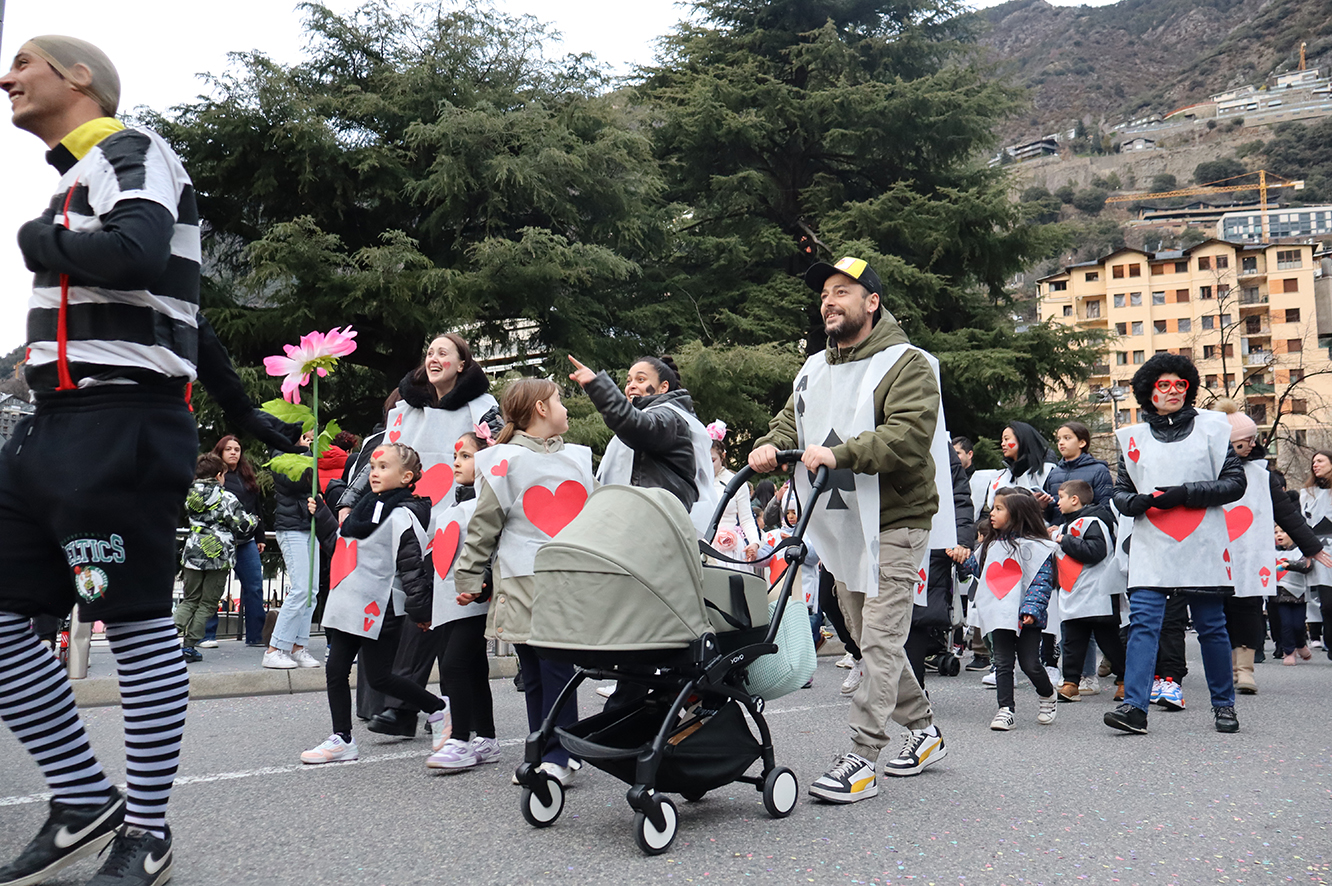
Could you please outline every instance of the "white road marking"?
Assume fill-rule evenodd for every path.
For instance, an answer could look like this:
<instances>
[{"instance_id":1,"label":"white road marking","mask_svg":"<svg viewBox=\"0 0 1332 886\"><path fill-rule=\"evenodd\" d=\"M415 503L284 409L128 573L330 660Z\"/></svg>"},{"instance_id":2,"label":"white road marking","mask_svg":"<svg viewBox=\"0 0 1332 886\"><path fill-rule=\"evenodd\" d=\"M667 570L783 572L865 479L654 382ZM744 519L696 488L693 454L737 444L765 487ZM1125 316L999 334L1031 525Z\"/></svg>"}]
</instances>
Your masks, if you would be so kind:
<instances>
[{"instance_id":1,"label":"white road marking","mask_svg":"<svg viewBox=\"0 0 1332 886\"><path fill-rule=\"evenodd\" d=\"M348 762L316 765L297 764L288 766L263 767L249 770L177 777L173 784L178 787L300 772L315 772L339 766L379 763L421 757L424 751L417 748L412 750L380 754ZM53 795L47 791L27 795L0 797L0 807L5 807L47 802ZM846 702L839 702L763 711L764 715L768 717L846 706ZM525 743L524 739L505 739L499 742L502 747L521 745ZM120 783L119 788L123 791L126 786Z\"/></svg>"}]
</instances>

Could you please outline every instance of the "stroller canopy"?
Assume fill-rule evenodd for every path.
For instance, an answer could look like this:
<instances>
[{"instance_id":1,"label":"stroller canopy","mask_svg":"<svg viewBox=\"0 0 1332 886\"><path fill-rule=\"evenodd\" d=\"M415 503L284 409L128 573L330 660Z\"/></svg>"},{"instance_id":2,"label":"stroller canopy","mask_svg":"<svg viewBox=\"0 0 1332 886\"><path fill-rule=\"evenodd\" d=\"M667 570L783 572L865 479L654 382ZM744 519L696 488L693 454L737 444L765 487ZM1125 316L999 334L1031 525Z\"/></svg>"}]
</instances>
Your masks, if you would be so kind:
<instances>
[{"instance_id":1,"label":"stroller canopy","mask_svg":"<svg viewBox=\"0 0 1332 886\"><path fill-rule=\"evenodd\" d=\"M702 570L695 526L680 501L666 490L610 485L594 490L579 515L537 552L535 563L537 594L533 609L530 645L558 649L593 649L605 652L637 652L684 648L712 629L702 593Z\"/></svg>"}]
</instances>

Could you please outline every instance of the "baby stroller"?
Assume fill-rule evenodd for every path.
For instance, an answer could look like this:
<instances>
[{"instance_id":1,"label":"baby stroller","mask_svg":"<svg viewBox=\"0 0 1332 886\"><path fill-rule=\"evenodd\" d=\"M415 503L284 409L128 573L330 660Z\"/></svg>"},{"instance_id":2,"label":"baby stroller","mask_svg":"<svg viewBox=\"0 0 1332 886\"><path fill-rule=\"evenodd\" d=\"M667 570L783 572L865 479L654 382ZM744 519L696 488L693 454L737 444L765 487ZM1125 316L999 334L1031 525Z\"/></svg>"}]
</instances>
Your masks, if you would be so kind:
<instances>
[{"instance_id":1,"label":"baby stroller","mask_svg":"<svg viewBox=\"0 0 1332 886\"><path fill-rule=\"evenodd\" d=\"M517 769L523 817L535 828L552 826L562 812L565 794L561 783L539 768L546 749L554 738L573 756L628 783L627 802L635 810L634 837L641 850L652 855L666 852L677 834L677 808L666 793L677 793L693 803L714 789L737 781L755 785L769 814L778 819L793 812L799 791L795 773L775 763L770 731L762 714L764 701L746 682L751 664L780 651L776 640L797 570L785 570L774 615L769 618L768 582L751 573L703 564L701 553L726 560L699 539L687 513L676 497L663 490L608 485L593 492L580 515L537 553L535 571L541 590L534 605L531 643L545 657L579 665L539 730L528 737L523 762ZM587 679L619 681L633 700L559 729L555 717ZM804 532L813 507L806 507L792 534L772 553L795 565L805 560ZM708 537L714 536L724 507L753 473L747 466L730 481L712 518ZM827 468L820 468L811 488L811 506L827 484ZM798 462L801 451L782 451L780 464ZM759 758L763 769L756 775L745 774ZM746 722L745 712L759 730L757 739Z\"/></svg>"}]
</instances>

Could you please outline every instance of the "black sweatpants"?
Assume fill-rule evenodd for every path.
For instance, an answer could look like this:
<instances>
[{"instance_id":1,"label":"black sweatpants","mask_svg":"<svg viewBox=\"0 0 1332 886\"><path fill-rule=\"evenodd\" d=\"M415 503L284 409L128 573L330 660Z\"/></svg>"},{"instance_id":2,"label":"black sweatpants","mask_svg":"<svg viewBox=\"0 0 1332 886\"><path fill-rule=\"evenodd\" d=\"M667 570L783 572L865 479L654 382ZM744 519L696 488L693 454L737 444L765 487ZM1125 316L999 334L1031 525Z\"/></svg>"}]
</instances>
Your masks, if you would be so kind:
<instances>
[{"instance_id":1,"label":"black sweatpants","mask_svg":"<svg viewBox=\"0 0 1332 886\"><path fill-rule=\"evenodd\" d=\"M1319 594L1319 603L1322 620L1321 624L1318 628L1318 636L1322 638L1325 644L1329 645L1329 658L1332 658L1332 644L1328 643L1332 638L1323 636L1325 630L1325 626L1332 625L1332 586L1312 586Z\"/></svg>"},{"instance_id":2,"label":"black sweatpants","mask_svg":"<svg viewBox=\"0 0 1332 886\"><path fill-rule=\"evenodd\" d=\"M483 613L443 624L430 632L442 634L442 650L439 658L441 691L450 699L454 738L465 741L473 734L492 739L496 736L492 695L489 680L489 665L485 632L487 616Z\"/></svg>"},{"instance_id":3,"label":"black sweatpants","mask_svg":"<svg viewBox=\"0 0 1332 886\"><path fill-rule=\"evenodd\" d=\"M909 631L904 644L904 650L911 668L920 686L925 689L925 671L924 660L931 650L937 643L931 632L938 629L926 628L921 628L913 626Z\"/></svg>"},{"instance_id":4,"label":"black sweatpants","mask_svg":"<svg viewBox=\"0 0 1332 886\"><path fill-rule=\"evenodd\" d=\"M1020 632L1006 629L997 629L990 633L993 648L998 706L1014 710L1014 658L1041 697L1048 698L1055 690L1040 660L1043 632L1037 625L1025 625Z\"/></svg>"},{"instance_id":5,"label":"black sweatpants","mask_svg":"<svg viewBox=\"0 0 1332 886\"><path fill-rule=\"evenodd\" d=\"M835 577L820 566L819 571L819 607L830 623L847 651L858 661L861 657L861 652L856 640L852 638L846 624L845 618L837 601L835 591Z\"/></svg>"},{"instance_id":6,"label":"black sweatpants","mask_svg":"<svg viewBox=\"0 0 1332 886\"><path fill-rule=\"evenodd\" d=\"M379 637L372 639L331 628L325 628L330 650L326 666L326 686L334 732L350 738L352 727L352 700L349 680L353 659L360 659L365 677L374 689L386 693L391 693L431 714L444 708L443 700L408 680L393 673L392 667L405 617L389 614L383 621Z\"/></svg>"},{"instance_id":7,"label":"black sweatpants","mask_svg":"<svg viewBox=\"0 0 1332 886\"><path fill-rule=\"evenodd\" d=\"M1284 656L1308 645L1308 641L1305 622L1306 606L1305 602L1276 602L1272 607L1279 613L1278 622L1279 638L1277 644L1277 655Z\"/></svg>"},{"instance_id":8,"label":"black sweatpants","mask_svg":"<svg viewBox=\"0 0 1332 886\"><path fill-rule=\"evenodd\" d=\"M1230 641L1232 649L1243 647L1258 650L1263 648L1266 629L1263 616L1263 597L1238 597L1232 596L1225 598L1224 607Z\"/></svg>"},{"instance_id":9,"label":"black sweatpants","mask_svg":"<svg viewBox=\"0 0 1332 886\"><path fill-rule=\"evenodd\" d=\"M410 622L404 625L393 664L393 673L424 689L428 683L436 662L441 660L446 635L438 630L421 631L415 624ZM418 713L418 708L409 701L390 695L385 695L379 708L374 713L395 708L410 714ZM442 688L440 694L448 694Z\"/></svg>"},{"instance_id":10,"label":"black sweatpants","mask_svg":"<svg viewBox=\"0 0 1332 886\"><path fill-rule=\"evenodd\" d=\"M1125 652L1119 633L1120 619L1117 615L1069 619L1061 621L1064 634L1063 673L1065 682L1080 683L1089 640L1093 635L1098 646L1109 662L1117 681L1122 681L1124 676Z\"/></svg>"},{"instance_id":11,"label":"black sweatpants","mask_svg":"<svg viewBox=\"0 0 1332 886\"><path fill-rule=\"evenodd\" d=\"M1185 638L1189 617L1187 596L1183 594L1171 594L1167 598L1164 616L1159 641L1155 676L1171 679L1179 685L1188 672L1185 655Z\"/></svg>"}]
</instances>

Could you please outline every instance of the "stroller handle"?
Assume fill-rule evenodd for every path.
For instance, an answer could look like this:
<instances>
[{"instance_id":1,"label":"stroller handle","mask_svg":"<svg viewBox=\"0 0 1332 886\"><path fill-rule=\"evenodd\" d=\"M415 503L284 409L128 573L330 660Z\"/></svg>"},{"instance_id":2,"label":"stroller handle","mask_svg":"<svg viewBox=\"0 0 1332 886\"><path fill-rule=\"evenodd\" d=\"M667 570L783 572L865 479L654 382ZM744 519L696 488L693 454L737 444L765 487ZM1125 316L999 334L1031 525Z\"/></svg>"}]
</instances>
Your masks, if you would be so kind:
<instances>
[{"instance_id":1,"label":"stroller handle","mask_svg":"<svg viewBox=\"0 0 1332 886\"><path fill-rule=\"evenodd\" d=\"M708 538L715 537L724 510L738 491L749 479L757 474L747 463L733 477L724 490L711 518L708 529ZM827 484L828 470L826 466L821 466L814 479L809 500L803 509L793 533L796 537L802 538L813 505ZM779 467L792 465L798 463L804 454L803 449L779 450L776 457Z\"/></svg>"}]
</instances>

